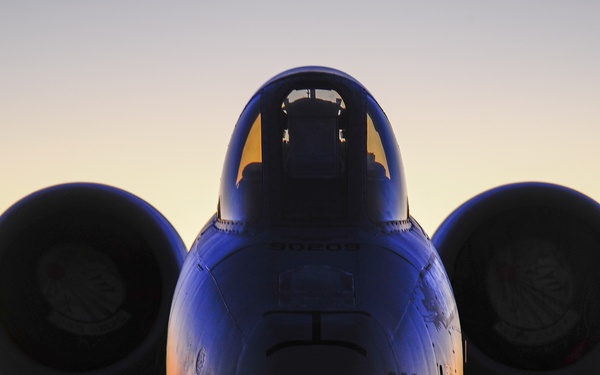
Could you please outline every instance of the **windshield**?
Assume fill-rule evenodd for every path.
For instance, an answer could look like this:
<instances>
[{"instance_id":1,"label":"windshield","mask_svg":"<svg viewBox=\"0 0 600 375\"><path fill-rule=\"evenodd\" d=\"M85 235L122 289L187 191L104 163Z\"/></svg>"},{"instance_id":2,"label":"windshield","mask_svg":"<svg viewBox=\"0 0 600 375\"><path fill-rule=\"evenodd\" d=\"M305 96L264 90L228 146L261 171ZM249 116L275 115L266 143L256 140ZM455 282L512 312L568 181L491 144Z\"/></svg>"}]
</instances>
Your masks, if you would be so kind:
<instances>
[{"instance_id":1,"label":"windshield","mask_svg":"<svg viewBox=\"0 0 600 375\"><path fill-rule=\"evenodd\" d=\"M262 213L262 144L261 138L262 132L262 122L259 110L260 96L256 95L250 102L240 116L229 145L222 175L219 199L219 219L230 221L256 221Z\"/></svg>"},{"instance_id":2,"label":"windshield","mask_svg":"<svg viewBox=\"0 0 600 375\"><path fill-rule=\"evenodd\" d=\"M375 222L384 222L404 220L408 219L408 208L405 181L399 148L389 122L382 110L372 97L368 96L367 121L367 208L369 218Z\"/></svg>"},{"instance_id":3,"label":"windshield","mask_svg":"<svg viewBox=\"0 0 600 375\"><path fill-rule=\"evenodd\" d=\"M282 144L284 208L284 215L291 218L314 218L341 217L345 215L347 202L346 177L346 151L344 134L345 128L344 116L345 105L339 94L335 90L313 89L301 89L291 91L282 104L283 117L282 126Z\"/></svg>"},{"instance_id":4,"label":"windshield","mask_svg":"<svg viewBox=\"0 0 600 375\"><path fill-rule=\"evenodd\" d=\"M390 123L380 107L364 88L342 77L325 75L313 81L300 76L294 80L275 82L261 90L253 97L240 116L230 142L221 179L218 217L220 221L234 223L255 223L263 217L266 223L305 222L310 223L321 221L336 223L355 221L378 223L408 220L408 209L405 182L400 154Z\"/></svg>"}]
</instances>

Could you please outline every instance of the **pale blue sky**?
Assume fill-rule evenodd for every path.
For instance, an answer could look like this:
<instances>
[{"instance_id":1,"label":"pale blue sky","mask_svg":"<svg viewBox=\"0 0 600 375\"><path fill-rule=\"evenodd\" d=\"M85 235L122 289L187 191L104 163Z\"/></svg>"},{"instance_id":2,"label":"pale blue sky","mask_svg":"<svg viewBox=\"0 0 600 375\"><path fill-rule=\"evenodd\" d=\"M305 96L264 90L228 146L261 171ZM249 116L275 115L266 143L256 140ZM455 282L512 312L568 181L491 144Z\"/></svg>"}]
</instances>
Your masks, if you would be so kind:
<instances>
[{"instance_id":1,"label":"pale blue sky","mask_svg":"<svg viewBox=\"0 0 600 375\"><path fill-rule=\"evenodd\" d=\"M40 1L6 0L0 6L0 212L29 193L49 185L75 181L101 182L123 188L149 201L172 222L188 245L215 209L221 168L230 133L242 108L262 83L284 70L301 65L326 65L345 71L363 83L382 105L393 125L404 158L412 213L430 234L453 209L473 195L500 184L532 179L567 185L600 201L600 3L596 1L458 1L454 2L360 1L154 1L70 0Z\"/></svg>"}]
</instances>

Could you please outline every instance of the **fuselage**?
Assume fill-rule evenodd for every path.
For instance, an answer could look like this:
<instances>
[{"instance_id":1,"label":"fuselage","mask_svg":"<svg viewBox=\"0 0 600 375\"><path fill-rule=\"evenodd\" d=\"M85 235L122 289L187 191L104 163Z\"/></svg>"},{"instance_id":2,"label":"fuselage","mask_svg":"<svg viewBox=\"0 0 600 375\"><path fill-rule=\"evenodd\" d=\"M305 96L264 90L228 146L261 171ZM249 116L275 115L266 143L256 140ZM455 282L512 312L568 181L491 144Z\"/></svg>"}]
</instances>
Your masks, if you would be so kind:
<instances>
[{"instance_id":1,"label":"fuselage","mask_svg":"<svg viewBox=\"0 0 600 375\"><path fill-rule=\"evenodd\" d=\"M240 116L231 139L222 174L217 213L202 230L185 261L175 293L170 318L167 357L169 374L426 374L462 374L462 350L459 319L449 281L436 252L425 233L408 212L406 185L399 150L389 121L369 92L353 78L336 70L314 67L288 71L267 82L252 98Z\"/></svg>"},{"instance_id":2,"label":"fuselage","mask_svg":"<svg viewBox=\"0 0 600 375\"><path fill-rule=\"evenodd\" d=\"M173 304L169 331L168 374L462 374L462 349L460 329L456 307L446 274L435 250L421 228L413 222L403 228L381 228L369 231L359 228L279 228L258 233L230 233L213 219L204 230L185 261Z\"/></svg>"}]
</instances>

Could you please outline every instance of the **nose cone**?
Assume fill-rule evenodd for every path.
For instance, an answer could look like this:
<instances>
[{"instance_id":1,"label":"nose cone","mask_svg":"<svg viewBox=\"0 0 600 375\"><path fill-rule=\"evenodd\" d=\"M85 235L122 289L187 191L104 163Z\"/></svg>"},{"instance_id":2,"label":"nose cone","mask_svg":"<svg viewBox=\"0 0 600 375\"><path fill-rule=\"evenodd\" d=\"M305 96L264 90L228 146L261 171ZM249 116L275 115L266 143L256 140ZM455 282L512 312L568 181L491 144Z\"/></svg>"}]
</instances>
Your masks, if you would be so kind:
<instances>
[{"instance_id":1,"label":"nose cone","mask_svg":"<svg viewBox=\"0 0 600 375\"><path fill-rule=\"evenodd\" d=\"M384 332L369 314L358 312L323 312L300 311L286 312L266 313L250 336L240 359L239 369L243 370L244 374L314 374L394 374L396 369L394 355Z\"/></svg>"}]
</instances>

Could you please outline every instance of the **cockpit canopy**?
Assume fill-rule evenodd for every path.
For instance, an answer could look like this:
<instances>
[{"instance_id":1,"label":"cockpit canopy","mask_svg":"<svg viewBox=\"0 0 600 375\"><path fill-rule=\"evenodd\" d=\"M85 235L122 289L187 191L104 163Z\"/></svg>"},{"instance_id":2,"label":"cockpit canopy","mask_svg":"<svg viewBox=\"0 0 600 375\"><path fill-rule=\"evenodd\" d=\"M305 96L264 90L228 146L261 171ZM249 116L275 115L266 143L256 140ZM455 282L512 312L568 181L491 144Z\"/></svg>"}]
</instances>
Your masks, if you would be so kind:
<instances>
[{"instance_id":1,"label":"cockpit canopy","mask_svg":"<svg viewBox=\"0 0 600 375\"><path fill-rule=\"evenodd\" d=\"M250 101L240 116L230 143L222 175L219 202L218 220L237 223L278 222L323 222L342 223L370 221L376 223L408 220L408 210L404 174L398 147L390 125L384 113L369 93L354 79L339 71L325 68L299 68L281 74L264 85Z\"/></svg>"}]
</instances>

